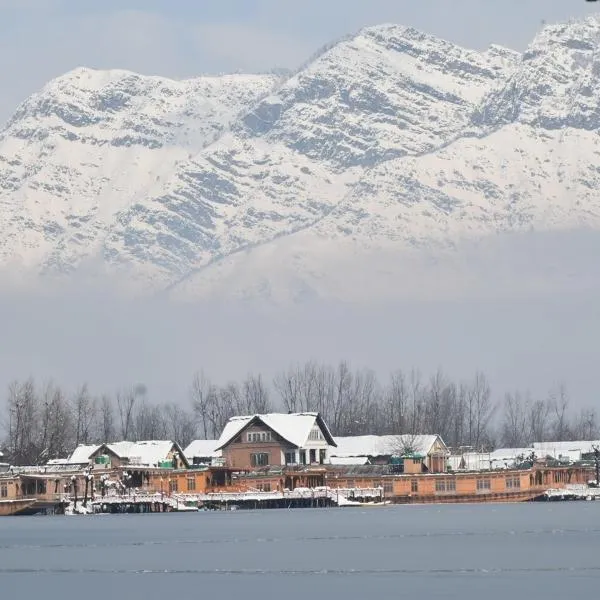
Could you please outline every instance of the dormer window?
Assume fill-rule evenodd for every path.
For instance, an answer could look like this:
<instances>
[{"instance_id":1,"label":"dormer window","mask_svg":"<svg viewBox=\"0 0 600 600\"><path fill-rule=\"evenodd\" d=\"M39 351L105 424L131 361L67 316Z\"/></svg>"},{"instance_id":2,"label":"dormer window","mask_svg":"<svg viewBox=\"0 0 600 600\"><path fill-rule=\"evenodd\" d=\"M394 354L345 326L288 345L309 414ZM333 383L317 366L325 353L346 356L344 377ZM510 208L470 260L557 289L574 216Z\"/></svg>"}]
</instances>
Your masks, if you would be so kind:
<instances>
[{"instance_id":1,"label":"dormer window","mask_svg":"<svg viewBox=\"0 0 600 600\"><path fill-rule=\"evenodd\" d=\"M270 431L262 432L249 432L247 435L247 441L250 443L264 442L268 442L272 441L272 435Z\"/></svg>"}]
</instances>

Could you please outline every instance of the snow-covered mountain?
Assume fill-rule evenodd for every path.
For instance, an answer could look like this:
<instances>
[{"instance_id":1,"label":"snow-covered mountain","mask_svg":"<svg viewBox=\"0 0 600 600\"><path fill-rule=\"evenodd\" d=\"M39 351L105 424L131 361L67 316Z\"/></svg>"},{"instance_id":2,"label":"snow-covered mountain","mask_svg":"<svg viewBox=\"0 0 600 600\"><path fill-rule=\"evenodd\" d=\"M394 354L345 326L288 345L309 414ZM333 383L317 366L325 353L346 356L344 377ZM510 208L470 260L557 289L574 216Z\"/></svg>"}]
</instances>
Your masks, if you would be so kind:
<instances>
[{"instance_id":1,"label":"snow-covered mountain","mask_svg":"<svg viewBox=\"0 0 600 600\"><path fill-rule=\"evenodd\" d=\"M508 232L600 229L600 135L600 19L592 19L544 27L523 55L494 45L485 52L469 50L406 27L387 25L367 28L320 51L292 76L233 75L177 82L118 71L98 72L81 69L55 80L21 106L0 136L0 225L7 234L0 239L0 265L28 273L123 276L138 287L186 298L227 295L294 298L310 295L333 297L393 293L426 264L466 243L475 243Z\"/></svg>"},{"instance_id":2,"label":"snow-covered mountain","mask_svg":"<svg viewBox=\"0 0 600 600\"><path fill-rule=\"evenodd\" d=\"M186 161L219 137L242 112L269 92L279 79L271 75L231 75L175 81L157 77L147 77L124 71L98 71L80 68L54 80L22 104L0 135L0 225L4 234L0 239L0 262L6 265L37 271L70 271L85 258L99 255L107 235L119 219L119 215L133 203L161 193L181 162Z\"/></svg>"}]
</instances>

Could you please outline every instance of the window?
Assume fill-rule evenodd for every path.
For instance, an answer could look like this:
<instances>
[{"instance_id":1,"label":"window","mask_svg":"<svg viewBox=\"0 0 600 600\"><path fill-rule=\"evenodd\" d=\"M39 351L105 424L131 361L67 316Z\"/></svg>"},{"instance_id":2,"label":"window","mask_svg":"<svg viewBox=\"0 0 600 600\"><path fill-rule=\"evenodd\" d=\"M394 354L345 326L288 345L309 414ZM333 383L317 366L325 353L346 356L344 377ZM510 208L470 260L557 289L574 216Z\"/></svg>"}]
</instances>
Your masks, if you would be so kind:
<instances>
[{"instance_id":1,"label":"window","mask_svg":"<svg viewBox=\"0 0 600 600\"><path fill-rule=\"evenodd\" d=\"M251 466L256 467L268 466L269 462L269 453L251 453Z\"/></svg>"},{"instance_id":2,"label":"window","mask_svg":"<svg viewBox=\"0 0 600 600\"><path fill-rule=\"evenodd\" d=\"M169 488L170 492L177 492L178 490L178 480L176 479L169 481Z\"/></svg>"},{"instance_id":3,"label":"window","mask_svg":"<svg viewBox=\"0 0 600 600\"><path fill-rule=\"evenodd\" d=\"M320 449L319 452L319 462L320 464L324 464L326 460L326 450L324 449Z\"/></svg>"},{"instance_id":4,"label":"window","mask_svg":"<svg viewBox=\"0 0 600 600\"><path fill-rule=\"evenodd\" d=\"M418 493L418 480L414 479L412 480L411 481L411 493Z\"/></svg>"},{"instance_id":5,"label":"window","mask_svg":"<svg viewBox=\"0 0 600 600\"><path fill-rule=\"evenodd\" d=\"M435 484L435 488L436 492L441 493L448 493L456 491L456 483L454 479L436 479Z\"/></svg>"},{"instance_id":6,"label":"window","mask_svg":"<svg viewBox=\"0 0 600 600\"><path fill-rule=\"evenodd\" d=\"M520 488L520 478L518 477L507 477L506 480L506 488L509 489L516 489Z\"/></svg>"},{"instance_id":7,"label":"window","mask_svg":"<svg viewBox=\"0 0 600 600\"><path fill-rule=\"evenodd\" d=\"M300 464L305 465L306 465L306 450L300 450L299 453L299 460Z\"/></svg>"},{"instance_id":8,"label":"window","mask_svg":"<svg viewBox=\"0 0 600 600\"><path fill-rule=\"evenodd\" d=\"M270 482L266 482L264 483L260 483L256 486L259 491L266 492L270 492L271 490L271 484Z\"/></svg>"},{"instance_id":9,"label":"window","mask_svg":"<svg viewBox=\"0 0 600 600\"><path fill-rule=\"evenodd\" d=\"M317 441L322 440L324 439L320 429L318 428L313 428L310 432L308 438L310 440Z\"/></svg>"},{"instance_id":10,"label":"window","mask_svg":"<svg viewBox=\"0 0 600 600\"><path fill-rule=\"evenodd\" d=\"M391 481L385 481L383 484L383 488L384 494L388 495L389 494L393 494L393 482Z\"/></svg>"},{"instance_id":11,"label":"window","mask_svg":"<svg viewBox=\"0 0 600 600\"><path fill-rule=\"evenodd\" d=\"M249 432L247 435L247 441L251 443L260 442L268 442L272 441L272 435L270 431L262 432Z\"/></svg>"},{"instance_id":12,"label":"window","mask_svg":"<svg viewBox=\"0 0 600 600\"><path fill-rule=\"evenodd\" d=\"M292 464L296 464L296 455L295 451L286 451L285 454L285 464L288 465Z\"/></svg>"},{"instance_id":13,"label":"window","mask_svg":"<svg viewBox=\"0 0 600 600\"><path fill-rule=\"evenodd\" d=\"M187 481L187 490L190 491L195 491L196 489L196 482L195 478L188 478Z\"/></svg>"},{"instance_id":14,"label":"window","mask_svg":"<svg viewBox=\"0 0 600 600\"><path fill-rule=\"evenodd\" d=\"M311 449L309 450L310 464L316 463L316 449Z\"/></svg>"},{"instance_id":15,"label":"window","mask_svg":"<svg viewBox=\"0 0 600 600\"><path fill-rule=\"evenodd\" d=\"M0 485L0 497L5 498L8 496L8 490L7 483L3 483L1 484Z\"/></svg>"},{"instance_id":16,"label":"window","mask_svg":"<svg viewBox=\"0 0 600 600\"><path fill-rule=\"evenodd\" d=\"M490 479L477 479L477 491L489 491L491 488L491 484Z\"/></svg>"}]
</instances>

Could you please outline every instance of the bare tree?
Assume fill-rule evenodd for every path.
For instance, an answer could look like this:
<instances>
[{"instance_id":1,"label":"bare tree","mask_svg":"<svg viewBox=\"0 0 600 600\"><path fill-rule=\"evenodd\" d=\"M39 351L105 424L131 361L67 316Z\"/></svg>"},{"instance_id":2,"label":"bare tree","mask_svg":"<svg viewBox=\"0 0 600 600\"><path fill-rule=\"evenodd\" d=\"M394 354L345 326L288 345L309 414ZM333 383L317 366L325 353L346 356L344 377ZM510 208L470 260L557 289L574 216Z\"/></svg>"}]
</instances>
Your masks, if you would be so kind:
<instances>
[{"instance_id":1,"label":"bare tree","mask_svg":"<svg viewBox=\"0 0 600 600\"><path fill-rule=\"evenodd\" d=\"M200 425L202 434L204 439L209 439L209 433L211 429L211 421L209 415L211 411L211 405L214 401L215 393L215 388L205 376L203 370L195 374L193 380L190 395L194 413L197 421Z\"/></svg>"},{"instance_id":2,"label":"bare tree","mask_svg":"<svg viewBox=\"0 0 600 600\"><path fill-rule=\"evenodd\" d=\"M107 443L116 441L116 434L114 410L113 403L110 397L106 395L103 395L100 400L98 430L96 437L96 441L103 443Z\"/></svg>"},{"instance_id":3,"label":"bare tree","mask_svg":"<svg viewBox=\"0 0 600 600\"><path fill-rule=\"evenodd\" d=\"M301 385L299 371L299 367L295 367L279 374L274 379L273 383L275 389L279 395L284 408L288 412L294 413L302 410Z\"/></svg>"},{"instance_id":4,"label":"bare tree","mask_svg":"<svg viewBox=\"0 0 600 600\"><path fill-rule=\"evenodd\" d=\"M192 415L187 412L178 404L172 403L164 406L164 420L168 439L178 442L182 447L187 446L196 436L197 431L195 420Z\"/></svg>"},{"instance_id":5,"label":"bare tree","mask_svg":"<svg viewBox=\"0 0 600 600\"><path fill-rule=\"evenodd\" d=\"M83 384L76 392L73 399L73 407L75 426L75 446L82 444L89 444L93 435L93 428L97 415L97 404L95 399L90 396L87 384Z\"/></svg>"},{"instance_id":6,"label":"bare tree","mask_svg":"<svg viewBox=\"0 0 600 600\"><path fill-rule=\"evenodd\" d=\"M36 461L38 453L36 441L39 412L39 399L36 393L33 378L22 383L14 382L9 385L8 405L9 437L8 443L10 460L15 464L30 464Z\"/></svg>"},{"instance_id":7,"label":"bare tree","mask_svg":"<svg viewBox=\"0 0 600 600\"><path fill-rule=\"evenodd\" d=\"M138 385L126 390L120 391L116 395L118 412L120 421L120 435L122 440L128 440L132 429L134 414L134 407L138 399L145 396L146 392L146 387L142 384L138 384Z\"/></svg>"},{"instance_id":8,"label":"bare tree","mask_svg":"<svg viewBox=\"0 0 600 600\"><path fill-rule=\"evenodd\" d=\"M150 440L163 440L168 438L168 424L166 420L164 411L159 406L151 405L143 397L135 406L135 410L132 411L131 424L128 438L123 438L131 441Z\"/></svg>"},{"instance_id":9,"label":"bare tree","mask_svg":"<svg viewBox=\"0 0 600 600\"><path fill-rule=\"evenodd\" d=\"M565 384L560 384L556 393L551 394L550 399L551 409L553 418L552 429L552 433L553 441L565 441L570 435L570 429L568 413L569 405L569 399Z\"/></svg>"},{"instance_id":10,"label":"bare tree","mask_svg":"<svg viewBox=\"0 0 600 600\"><path fill-rule=\"evenodd\" d=\"M387 408L387 422L386 433L402 434L406 432L408 427L409 399L409 392L408 387L404 373L400 370L397 370L392 373L389 386L385 396Z\"/></svg>"},{"instance_id":11,"label":"bare tree","mask_svg":"<svg viewBox=\"0 0 600 600\"><path fill-rule=\"evenodd\" d=\"M598 428L597 414L595 409L583 409L580 413L575 426L575 433L576 439L583 440L597 440L599 435Z\"/></svg>"},{"instance_id":12,"label":"bare tree","mask_svg":"<svg viewBox=\"0 0 600 600\"><path fill-rule=\"evenodd\" d=\"M469 412L468 419L468 427L469 445L479 449L487 442L486 437L488 426L495 409L491 400L491 390L488 382L483 373L477 372L473 381L468 397Z\"/></svg>"},{"instance_id":13,"label":"bare tree","mask_svg":"<svg viewBox=\"0 0 600 600\"><path fill-rule=\"evenodd\" d=\"M250 374L243 383L243 391L245 403L247 409L247 414L264 414L269 412L271 408L268 391L260 374L257 376Z\"/></svg>"},{"instance_id":14,"label":"bare tree","mask_svg":"<svg viewBox=\"0 0 600 600\"><path fill-rule=\"evenodd\" d=\"M40 424L36 463L46 462L49 458L58 458L66 456L73 447L73 426L70 408L62 389L50 381L43 387L40 403Z\"/></svg>"},{"instance_id":15,"label":"bare tree","mask_svg":"<svg viewBox=\"0 0 600 600\"><path fill-rule=\"evenodd\" d=\"M549 420L550 410L550 404L544 400L540 399L529 403L529 417L530 439L533 442L541 442L548 441Z\"/></svg>"},{"instance_id":16,"label":"bare tree","mask_svg":"<svg viewBox=\"0 0 600 600\"><path fill-rule=\"evenodd\" d=\"M511 447L515 448L524 447L529 443L527 416L527 408L526 403L519 392L513 393L506 393L504 398L502 428L502 444L506 447Z\"/></svg>"}]
</instances>

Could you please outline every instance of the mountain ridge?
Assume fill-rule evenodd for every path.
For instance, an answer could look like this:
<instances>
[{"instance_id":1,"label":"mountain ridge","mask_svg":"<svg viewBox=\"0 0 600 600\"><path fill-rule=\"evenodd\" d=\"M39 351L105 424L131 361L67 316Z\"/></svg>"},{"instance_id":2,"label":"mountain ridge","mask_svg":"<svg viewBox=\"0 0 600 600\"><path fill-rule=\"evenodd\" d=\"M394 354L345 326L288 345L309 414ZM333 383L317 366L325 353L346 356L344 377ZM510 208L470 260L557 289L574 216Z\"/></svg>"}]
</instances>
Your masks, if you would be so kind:
<instances>
[{"instance_id":1,"label":"mountain ridge","mask_svg":"<svg viewBox=\"0 0 600 600\"><path fill-rule=\"evenodd\" d=\"M196 277L220 264L235 263L261 247L266 263L253 266L259 279L247 287L268 296L270 262L294 248L286 277L315 294L335 294L320 267L324 261L306 249L317 245L347 270L363 256L385 252L434 254L454 249L463 241L512 231L549 230L565 227L600 229L600 204L594 194L600 179L593 157L599 156L600 96L600 19L589 18L573 23L546 26L523 54L492 44L483 52L465 49L410 27L387 24L366 28L322 48L297 72L266 75L233 75L193 78L179 82L113 69L89 83L90 70L77 69L54 81L22 104L0 135L0 225L8 232L0 247L0 267L50 276L71 276L82 271L129 279L142 290L167 291L192 298L210 292L210 284L189 284ZM59 88L58 103L46 89ZM400 285L396 276L388 276L390 286Z\"/></svg>"}]
</instances>

